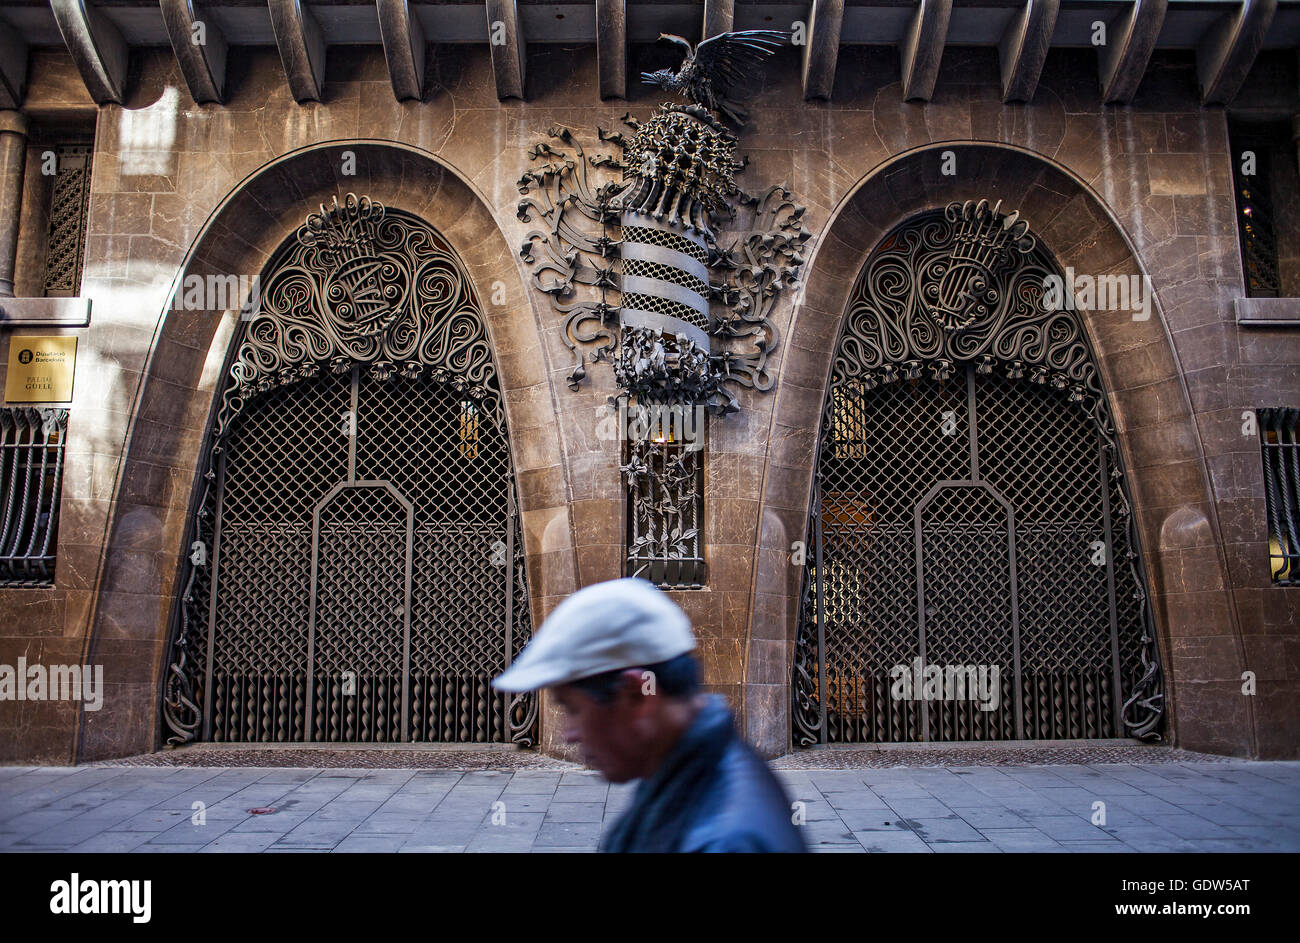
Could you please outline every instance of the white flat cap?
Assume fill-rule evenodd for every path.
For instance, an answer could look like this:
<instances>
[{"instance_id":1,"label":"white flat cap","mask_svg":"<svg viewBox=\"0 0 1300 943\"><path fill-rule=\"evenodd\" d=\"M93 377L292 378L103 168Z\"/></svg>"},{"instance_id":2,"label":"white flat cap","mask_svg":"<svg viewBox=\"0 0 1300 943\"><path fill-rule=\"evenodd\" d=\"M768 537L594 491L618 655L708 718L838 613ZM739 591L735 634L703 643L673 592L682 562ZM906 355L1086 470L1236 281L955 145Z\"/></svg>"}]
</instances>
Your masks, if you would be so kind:
<instances>
[{"instance_id":1,"label":"white flat cap","mask_svg":"<svg viewBox=\"0 0 1300 943\"><path fill-rule=\"evenodd\" d=\"M668 596L643 579L625 578L591 585L572 594L554 610L510 667L491 683L503 691L520 692L561 684L609 671L659 663L694 650L696 645L687 616Z\"/></svg>"}]
</instances>

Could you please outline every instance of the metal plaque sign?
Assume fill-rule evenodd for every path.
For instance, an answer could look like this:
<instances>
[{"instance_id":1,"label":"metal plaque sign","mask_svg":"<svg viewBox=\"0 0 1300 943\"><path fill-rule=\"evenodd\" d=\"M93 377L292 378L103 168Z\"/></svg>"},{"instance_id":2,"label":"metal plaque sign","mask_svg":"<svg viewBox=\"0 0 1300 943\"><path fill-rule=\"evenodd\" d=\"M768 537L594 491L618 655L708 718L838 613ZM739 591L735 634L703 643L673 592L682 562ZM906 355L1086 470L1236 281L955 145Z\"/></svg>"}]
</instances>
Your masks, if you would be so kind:
<instances>
[{"instance_id":1,"label":"metal plaque sign","mask_svg":"<svg viewBox=\"0 0 1300 943\"><path fill-rule=\"evenodd\" d=\"M72 400L77 341L76 336L38 336L16 335L10 338L8 368L6 376L5 401L13 403L66 403Z\"/></svg>"}]
</instances>

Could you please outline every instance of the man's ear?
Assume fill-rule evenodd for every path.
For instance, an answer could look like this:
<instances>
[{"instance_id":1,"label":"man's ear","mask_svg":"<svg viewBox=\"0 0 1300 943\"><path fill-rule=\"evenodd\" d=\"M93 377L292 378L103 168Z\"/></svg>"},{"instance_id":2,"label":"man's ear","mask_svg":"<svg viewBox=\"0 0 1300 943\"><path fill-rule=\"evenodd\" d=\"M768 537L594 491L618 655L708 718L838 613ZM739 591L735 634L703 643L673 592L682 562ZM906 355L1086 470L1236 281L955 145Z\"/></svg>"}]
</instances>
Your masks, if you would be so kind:
<instances>
[{"instance_id":1,"label":"man's ear","mask_svg":"<svg viewBox=\"0 0 1300 943\"><path fill-rule=\"evenodd\" d=\"M625 701L636 710L645 708L642 677L643 671L638 668L628 668L621 673L618 687L619 699Z\"/></svg>"}]
</instances>

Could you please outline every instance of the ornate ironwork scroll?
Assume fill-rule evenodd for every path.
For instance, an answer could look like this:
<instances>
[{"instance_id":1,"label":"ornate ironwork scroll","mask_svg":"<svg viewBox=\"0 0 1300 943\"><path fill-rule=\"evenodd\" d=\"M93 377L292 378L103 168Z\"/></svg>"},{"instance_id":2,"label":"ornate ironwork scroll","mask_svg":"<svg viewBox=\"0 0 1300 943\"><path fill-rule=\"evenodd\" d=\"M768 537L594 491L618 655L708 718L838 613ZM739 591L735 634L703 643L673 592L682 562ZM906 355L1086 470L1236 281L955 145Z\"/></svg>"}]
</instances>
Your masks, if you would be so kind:
<instances>
[{"instance_id":1,"label":"ornate ironwork scroll","mask_svg":"<svg viewBox=\"0 0 1300 943\"><path fill-rule=\"evenodd\" d=\"M1090 347L1076 312L1047 303L1048 278L1061 272L1018 216L981 200L910 219L883 239L860 274L842 327L824 409L809 527L812 553L803 583L793 677L793 718L797 743L1130 736L1157 740L1163 719L1163 684L1153 620L1117 438ZM929 668L980 668L990 674L985 706L970 698L906 696L911 677Z\"/></svg>"},{"instance_id":2,"label":"ornate ironwork scroll","mask_svg":"<svg viewBox=\"0 0 1300 943\"><path fill-rule=\"evenodd\" d=\"M766 364L780 337L771 315L779 294L795 285L809 233L800 223L804 210L784 186L771 186L755 197L743 192L733 178L746 164L737 154L739 139L724 123L743 119L744 111L725 94L787 38L772 30L720 34L694 47L679 37L666 37L688 51L680 70L647 74L645 81L690 97L690 104L663 104L644 122L625 114L629 134L597 128L598 140L613 145L614 152L590 157L569 128L552 127L548 136L566 149L539 142L528 154L544 162L521 177L518 219L541 224L527 234L519 255L533 267L533 284L564 318L564 338L575 359L569 383L575 390L585 377L588 361L610 361L620 393L611 399L615 409L700 407L717 416L738 410L737 388L767 391L774 383ZM702 486L702 457L647 440L627 444L623 468L629 496L629 573L677 573L677 579L653 577L663 585L700 585L698 517L690 541L669 540L679 506L697 507ZM650 564L646 555L653 544L673 565Z\"/></svg>"},{"instance_id":3,"label":"ornate ironwork scroll","mask_svg":"<svg viewBox=\"0 0 1300 943\"><path fill-rule=\"evenodd\" d=\"M391 741L534 742L537 697L496 693L489 683L525 644L531 631L526 574L505 420L488 336L470 282L449 244L420 219L351 194L312 215L267 267L251 320L242 323L211 429L190 536L163 698L164 734L171 745L202 739L229 741Z\"/></svg>"},{"instance_id":4,"label":"ornate ironwork scroll","mask_svg":"<svg viewBox=\"0 0 1300 943\"><path fill-rule=\"evenodd\" d=\"M576 389L586 375L588 361L624 362L615 372L621 390L647 401L703 404L715 415L737 410L734 386L768 391L774 382L765 367L780 338L770 315L780 293L795 286L809 232L800 224L804 211L785 187L773 186L753 197L740 190L731 177L744 163L733 157L738 140L730 131L688 106L664 105L645 123L625 115L632 137L597 129L599 140L615 145L618 153L590 156L568 128L553 127L548 134L572 150L561 151L544 142L530 149L529 157L546 161L520 178L519 219L541 222L546 228L530 231L519 253L533 268L533 287L548 295L555 310L564 317L565 340L575 357L569 385ZM624 347L642 350L656 342L663 344L663 359L654 363Z\"/></svg>"}]
</instances>

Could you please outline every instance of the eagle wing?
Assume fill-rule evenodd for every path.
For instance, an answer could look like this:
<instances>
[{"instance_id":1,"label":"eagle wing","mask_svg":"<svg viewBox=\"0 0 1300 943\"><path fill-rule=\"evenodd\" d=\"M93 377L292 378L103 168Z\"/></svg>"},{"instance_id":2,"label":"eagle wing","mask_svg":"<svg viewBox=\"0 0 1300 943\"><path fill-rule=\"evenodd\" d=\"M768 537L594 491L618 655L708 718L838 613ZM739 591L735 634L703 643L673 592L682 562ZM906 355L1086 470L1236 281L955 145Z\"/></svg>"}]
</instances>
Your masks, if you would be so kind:
<instances>
[{"instance_id":1,"label":"eagle wing","mask_svg":"<svg viewBox=\"0 0 1300 943\"><path fill-rule=\"evenodd\" d=\"M757 77L760 65L789 39L789 33L777 30L748 30L723 33L702 42L695 49L695 67L710 81L716 94L721 98L730 88L743 86Z\"/></svg>"}]
</instances>

